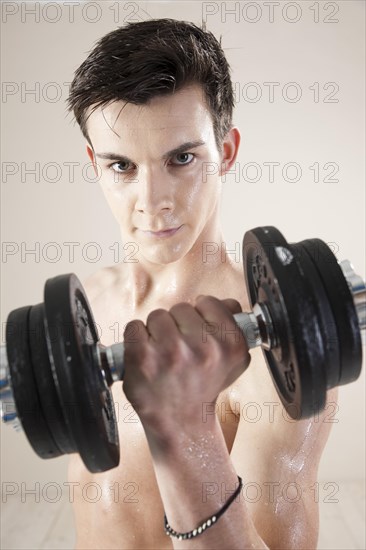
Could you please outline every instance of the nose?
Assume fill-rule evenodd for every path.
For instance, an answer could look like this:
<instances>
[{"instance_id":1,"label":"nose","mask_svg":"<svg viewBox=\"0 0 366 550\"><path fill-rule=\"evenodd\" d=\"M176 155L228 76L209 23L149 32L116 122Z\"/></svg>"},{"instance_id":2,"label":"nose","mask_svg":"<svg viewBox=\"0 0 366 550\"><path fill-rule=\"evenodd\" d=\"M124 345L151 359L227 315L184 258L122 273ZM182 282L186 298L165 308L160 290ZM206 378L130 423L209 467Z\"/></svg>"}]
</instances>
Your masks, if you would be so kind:
<instances>
[{"instance_id":1,"label":"nose","mask_svg":"<svg viewBox=\"0 0 366 550\"><path fill-rule=\"evenodd\" d=\"M149 170L141 170L139 174L137 185L137 195L135 207L138 212L148 214L153 216L164 210L173 210L173 191L171 183L167 177L160 172Z\"/></svg>"}]
</instances>

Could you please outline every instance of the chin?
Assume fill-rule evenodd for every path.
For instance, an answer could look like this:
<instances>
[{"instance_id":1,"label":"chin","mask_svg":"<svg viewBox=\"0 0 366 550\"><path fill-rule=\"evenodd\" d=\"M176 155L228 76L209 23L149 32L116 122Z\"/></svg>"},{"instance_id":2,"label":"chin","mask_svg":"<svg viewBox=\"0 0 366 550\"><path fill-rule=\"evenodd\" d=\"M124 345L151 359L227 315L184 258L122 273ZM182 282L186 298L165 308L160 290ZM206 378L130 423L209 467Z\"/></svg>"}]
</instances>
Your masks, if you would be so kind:
<instances>
[{"instance_id":1,"label":"chin","mask_svg":"<svg viewBox=\"0 0 366 550\"><path fill-rule=\"evenodd\" d=\"M163 247L152 247L148 248L140 246L140 255L149 262L153 264L166 265L177 262L185 256L190 249L182 244L181 244L177 244L170 247L167 246Z\"/></svg>"}]
</instances>

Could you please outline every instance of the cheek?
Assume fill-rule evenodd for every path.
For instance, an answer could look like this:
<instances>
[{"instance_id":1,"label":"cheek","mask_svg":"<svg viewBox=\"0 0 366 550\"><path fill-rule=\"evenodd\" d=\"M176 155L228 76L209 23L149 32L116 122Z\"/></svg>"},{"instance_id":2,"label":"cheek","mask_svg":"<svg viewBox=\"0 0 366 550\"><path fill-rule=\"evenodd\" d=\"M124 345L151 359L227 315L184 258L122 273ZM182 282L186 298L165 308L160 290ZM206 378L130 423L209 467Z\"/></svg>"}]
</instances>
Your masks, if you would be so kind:
<instances>
[{"instance_id":1,"label":"cheek","mask_svg":"<svg viewBox=\"0 0 366 550\"><path fill-rule=\"evenodd\" d=\"M116 185L114 186L107 184L102 184L101 187L103 194L108 205L115 218L120 225L124 221L128 222L127 212L131 210L131 200L127 193Z\"/></svg>"},{"instance_id":2,"label":"cheek","mask_svg":"<svg viewBox=\"0 0 366 550\"><path fill-rule=\"evenodd\" d=\"M194 211L198 211L202 213L212 208L213 204L216 204L218 198L220 193L220 181L217 175L206 175L201 169L197 171L184 188L184 205L187 210Z\"/></svg>"},{"instance_id":3,"label":"cheek","mask_svg":"<svg viewBox=\"0 0 366 550\"><path fill-rule=\"evenodd\" d=\"M192 210L203 209L213 196L217 194L219 183L217 175L209 175L208 170L207 163L200 163L191 170L186 172L183 177L179 177L175 183L176 194L176 198L186 210Z\"/></svg>"}]
</instances>

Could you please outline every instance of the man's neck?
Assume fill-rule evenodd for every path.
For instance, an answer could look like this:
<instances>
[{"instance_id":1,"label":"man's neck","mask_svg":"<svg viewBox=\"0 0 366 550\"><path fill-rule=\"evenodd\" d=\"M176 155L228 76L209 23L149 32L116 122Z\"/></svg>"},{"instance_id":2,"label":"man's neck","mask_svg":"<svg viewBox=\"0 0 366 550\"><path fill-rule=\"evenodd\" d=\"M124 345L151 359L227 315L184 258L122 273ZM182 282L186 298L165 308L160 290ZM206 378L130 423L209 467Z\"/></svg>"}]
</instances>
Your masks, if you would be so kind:
<instances>
[{"instance_id":1,"label":"man's neck","mask_svg":"<svg viewBox=\"0 0 366 550\"><path fill-rule=\"evenodd\" d=\"M173 304L179 301L193 301L198 293L205 293L205 289L213 282L213 275L217 283L230 266L230 261L227 255L222 253L221 245L224 241L220 227L214 232L210 232L209 239L207 234L197 240L193 248L180 260L165 265L152 263L141 257L137 263L124 263L124 274L122 278L124 282L124 287L131 299L131 307L136 310L147 304L155 304L172 300Z\"/></svg>"}]
</instances>

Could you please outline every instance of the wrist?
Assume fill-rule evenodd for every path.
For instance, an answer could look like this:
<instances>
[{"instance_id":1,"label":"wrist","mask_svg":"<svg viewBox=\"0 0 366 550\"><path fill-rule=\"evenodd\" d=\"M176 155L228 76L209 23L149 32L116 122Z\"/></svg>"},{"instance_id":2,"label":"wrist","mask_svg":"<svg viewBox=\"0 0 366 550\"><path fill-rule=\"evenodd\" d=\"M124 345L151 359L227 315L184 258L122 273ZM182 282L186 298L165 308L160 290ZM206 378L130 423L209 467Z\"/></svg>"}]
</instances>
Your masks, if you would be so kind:
<instances>
[{"instance_id":1,"label":"wrist","mask_svg":"<svg viewBox=\"0 0 366 550\"><path fill-rule=\"evenodd\" d=\"M219 421L216 414L202 420L201 416L193 420L177 422L173 422L169 419L152 425L150 423L147 425L142 422L153 459L167 461L171 459L175 461L178 457L182 458L182 449L187 455L187 459L191 453L193 453L200 448L210 446L212 441L213 446L217 445L220 439L224 440Z\"/></svg>"}]
</instances>

